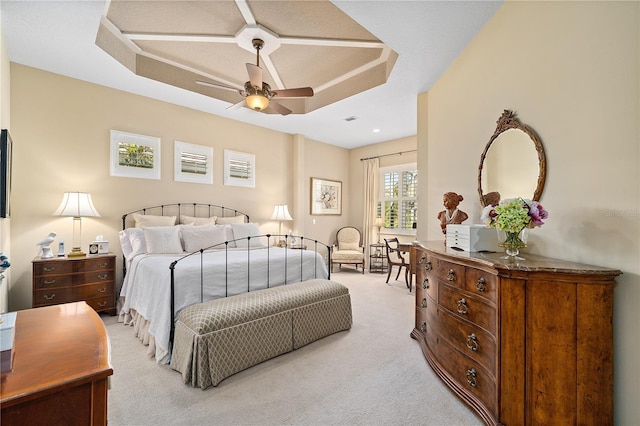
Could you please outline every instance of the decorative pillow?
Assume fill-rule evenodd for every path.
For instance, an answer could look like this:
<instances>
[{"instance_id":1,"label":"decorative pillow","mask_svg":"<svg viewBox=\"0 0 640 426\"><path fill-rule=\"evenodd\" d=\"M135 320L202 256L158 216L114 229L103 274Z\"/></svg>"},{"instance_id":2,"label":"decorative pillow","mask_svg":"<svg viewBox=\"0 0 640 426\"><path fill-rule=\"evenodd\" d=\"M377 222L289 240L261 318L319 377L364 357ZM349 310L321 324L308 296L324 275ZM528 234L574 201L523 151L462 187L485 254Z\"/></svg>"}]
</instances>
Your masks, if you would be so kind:
<instances>
[{"instance_id":1,"label":"decorative pillow","mask_svg":"<svg viewBox=\"0 0 640 426\"><path fill-rule=\"evenodd\" d=\"M146 227L142 228L144 233L144 238L147 248L147 253L184 253L180 238L180 226L160 226L158 227Z\"/></svg>"},{"instance_id":2,"label":"decorative pillow","mask_svg":"<svg viewBox=\"0 0 640 426\"><path fill-rule=\"evenodd\" d=\"M119 231L119 235L120 243L123 255L128 260L133 252L133 249L130 241L128 229L123 230Z\"/></svg>"},{"instance_id":3,"label":"decorative pillow","mask_svg":"<svg viewBox=\"0 0 640 426\"><path fill-rule=\"evenodd\" d=\"M236 239L236 243L237 247L242 248L246 248L248 243L250 243L250 247L255 248L262 247L266 247L266 245L262 238L257 237L260 233L259 227L257 223L243 223L241 224L231 224L233 231L234 239ZM248 237L253 237L249 240L245 239Z\"/></svg>"},{"instance_id":4,"label":"decorative pillow","mask_svg":"<svg viewBox=\"0 0 640 426\"><path fill-rule=\"evenodd\" d=\"M234 235L233 230L230 224L225 224L227 225L219 225L224 227L226 234L226 240L231 242L228 245L229 248L236 248L237 246L235 241L233 241L234 239Z\"/></svg>"},{"instance_id":5,"label":"decorative pillow","mask_svg":"<svg viewBox=\"0 0 640 426\"><path fill-rule=\"evenodd\" d=\"M245 223L245 216L243 215L237 215L239 216L222 217L218 217L216 220L216 224L241 224Z\"/></svg>"},{"instance_id":6,"label":"decorative pillow","mask_svg":"<svg viewBox=\"0 0 640 426\"><path fill-rule=\"evenodd\" d=\"M144 227L172 226L176 224L176 216L164 216L146 215L135 213L134 212L133 216L135 223L135 227L139 228Z\"/></svg>"},{"instance_id":7,"label":"decorative pillow","mask_svg":"<svg viewBox=\"0 0 640 426\"><path fill-rule=\"evenodd\" d=\"M204 225L212 225L216 223L217 216L207 217L209 218L203 217L195 217L184 215L180 215L180 223L186 225L193 225L197 226Z\"/></svg>"},{"instance_id":8,"label":"decorative pillow","mask_svg":"<svg viewBox=\"0 0 640 426\"><path fill-rule=\"evenodd\" d=\"M189 226L181 229L182 240L185 252L192 252L216 245L220 244L216 249L221 249L225 248L224 242L227 241L227 234L225 226L209 225L204 225L202 226Z\"/></svg>"},{"instance_id":9,"label":"decorative pillow","mask_svg":"<svg viewBox=\"0 0 640 426\"><path fill-rule=\"evenodd\" d=\"M147 254L147 249L144 234L142 228L129 228L125 231L127 231L129 238L130 244L132 249L131 258L141 254Z\"/></svg>"}]
</instances>

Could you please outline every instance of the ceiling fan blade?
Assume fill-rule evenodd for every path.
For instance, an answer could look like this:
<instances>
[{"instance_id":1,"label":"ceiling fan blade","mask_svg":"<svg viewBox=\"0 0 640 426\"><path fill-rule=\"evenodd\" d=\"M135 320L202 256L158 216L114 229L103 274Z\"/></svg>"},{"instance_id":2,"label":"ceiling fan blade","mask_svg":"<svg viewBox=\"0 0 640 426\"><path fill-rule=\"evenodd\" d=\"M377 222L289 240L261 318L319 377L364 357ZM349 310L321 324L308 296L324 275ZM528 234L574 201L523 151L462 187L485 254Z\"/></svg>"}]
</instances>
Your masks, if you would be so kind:
<instances>
[{"instance_id":1,"label":"ceiling fan blade","mask_svg":"<svg viewBox=\"0 0 640 426\"><path fill-rule=\"evenodd\" d=\"M262 69L258 66L246 62L246 67L248 72L251 85L257 87L262 91Z\"/></svg>"},{"instance_id":2,"label":"ceiling fan blade","mask_svg":"<svg viewBox=\"0 0 640 426\"><path fill-rule=\"evenodd\" d=\"M274 97L286 98L301 97L310 97L314 95L314 90L310 87L304 87L302 88L283 89L275 90L271 91Z\"/></svg>"},{"instance_id":3,"label":"ceiling fan blade","mask_svg":"<svg viewBox=\"0 0 640 426\"><path fill-rule=\"evenodd\" d=\"M292 112L291 110L278 103L273 100L271 100L267 109L268 110L270 109L284 116L288 115ZM270 111L265 111L268 112Z\"/></svg>"},{"instance_id":4,"label":"ceiling fan blade","mask_svg":"<svg viewBox=\"0 0 640 426\"><path fill-rule=\"evenodd\" d=\"M247 106L245 101L243 98L243 100L226 108L226 110L235 110L240 108L244 106Z\"/></svg>"},{"instance_id":5,"label":"ceiling fan blade","mask_svg":"<svg viewBox=\"0 0 640 426\"><path fill-rule=\"evenodd\" d=\"M237 92L240 91L236 88L235 88L225 85L217 83L210 82L198 80L197 79L196 83L204 86L221 89Z\"/></svg>"}]
</instances>

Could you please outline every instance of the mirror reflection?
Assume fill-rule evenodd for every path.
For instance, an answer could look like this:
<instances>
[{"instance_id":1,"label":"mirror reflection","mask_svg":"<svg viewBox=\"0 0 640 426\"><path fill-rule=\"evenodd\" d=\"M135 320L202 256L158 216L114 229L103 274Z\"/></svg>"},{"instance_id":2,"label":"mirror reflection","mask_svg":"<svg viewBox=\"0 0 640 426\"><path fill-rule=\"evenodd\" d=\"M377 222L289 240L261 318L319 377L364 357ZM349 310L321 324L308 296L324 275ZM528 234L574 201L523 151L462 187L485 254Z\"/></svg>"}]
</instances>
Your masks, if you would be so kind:
<instances>
[{"instance_id":1,"label":"mirror reflection","mask_svg":"<svg viewBox=\"0 0 640 426\"><path fill-rule=\"evenodd\" d=\"M495 204L501 199L520 197L539 200L544 184L546 173L546 162L543 148L541 142L531 128L520 123L513 112L506 110L498 121L497 128L482 154L479 168L478 189L481 205Z\"/></svg>"}]
</instances>

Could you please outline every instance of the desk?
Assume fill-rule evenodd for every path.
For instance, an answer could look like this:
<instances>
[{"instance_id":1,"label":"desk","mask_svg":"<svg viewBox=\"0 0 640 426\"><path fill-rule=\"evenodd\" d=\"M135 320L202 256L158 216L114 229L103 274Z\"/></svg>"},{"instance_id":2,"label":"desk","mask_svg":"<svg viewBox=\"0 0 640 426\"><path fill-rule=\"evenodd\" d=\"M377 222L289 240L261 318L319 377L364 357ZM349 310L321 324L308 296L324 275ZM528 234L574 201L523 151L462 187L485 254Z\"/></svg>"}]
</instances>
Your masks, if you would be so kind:
<instances>
[{"instance_id":1,"label":"desk","mask_svg":"<svg viewBox=\"0 0 640 426\"><path fill-rule=\"evenodd\" d=\"M416 273L416 247L411 243L399 243L398 246L399 250L404 253L409 253L409 288L411 292L412 287L413 277Z\"/></svg>"},{"instance_id":2,"label":"desk","mask_svg":"<svg viewBox=\"0 0 640 426\"><path fill-rule=\"evenodd\" d=\"M17 311L14 348L15 356L12 371L0 375L0 423L10 425L42 425L46 424L83 425L107 425L107 399L108 377L113 374L109 354L110 349L105 326L98 314L85 301Z\"/></svg>"}]
</instances>

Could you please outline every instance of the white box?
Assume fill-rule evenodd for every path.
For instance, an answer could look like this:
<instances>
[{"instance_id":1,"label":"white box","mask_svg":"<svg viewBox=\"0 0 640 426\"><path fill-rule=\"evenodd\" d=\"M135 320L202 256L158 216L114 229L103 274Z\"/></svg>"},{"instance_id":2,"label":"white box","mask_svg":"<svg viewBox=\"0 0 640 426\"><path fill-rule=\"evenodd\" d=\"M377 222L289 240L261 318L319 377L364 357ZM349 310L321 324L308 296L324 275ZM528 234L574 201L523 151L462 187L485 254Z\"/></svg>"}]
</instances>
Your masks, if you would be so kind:
<instances>
[{"instance_id":1,"label":"white box","mask_svg":"<svg viewBox=\"0 0 640 426\"><path fill-rule=\"evenodd\" d=\"M473 224L469 225L461 224L447 224L446 243L446 247L456 248L470 252L493 251L500 251L498 244L497 233L495 229L482 224Z\"/></svg>"}]
</instances>

